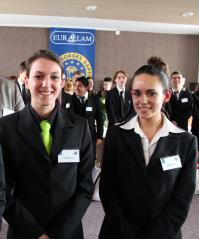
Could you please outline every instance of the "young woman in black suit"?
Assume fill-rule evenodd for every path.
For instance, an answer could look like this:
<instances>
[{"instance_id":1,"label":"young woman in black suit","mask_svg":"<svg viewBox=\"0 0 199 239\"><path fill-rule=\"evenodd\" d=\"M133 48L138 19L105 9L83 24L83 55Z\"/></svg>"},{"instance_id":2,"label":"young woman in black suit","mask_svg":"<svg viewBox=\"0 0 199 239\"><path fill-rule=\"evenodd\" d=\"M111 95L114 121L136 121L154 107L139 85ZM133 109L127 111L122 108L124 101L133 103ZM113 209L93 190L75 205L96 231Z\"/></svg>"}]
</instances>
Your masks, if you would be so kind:
<instances>
[{"instance_id":1,"label":"young woman in black suit","mask_svg":"<svg viewBox=\"0 0 199 239\"><path fill-rule=\"evenodd\" d=\"M177 239L181 239L181 227L186 218L193 195L195 187L196 165L196 138L189 133L177 127L169 121L161 111L162 104L169 100L171 93L169 89L168 76L160 69L152 65L145 65L137 70L133 78L132 88L131 92L135 111L137 115L123 125L113 127L108 130L105 142L102 164L102 169L100 183L100 195L105 214L104 220L99 235L100 239Z\"/></svg>"}]
</instances>

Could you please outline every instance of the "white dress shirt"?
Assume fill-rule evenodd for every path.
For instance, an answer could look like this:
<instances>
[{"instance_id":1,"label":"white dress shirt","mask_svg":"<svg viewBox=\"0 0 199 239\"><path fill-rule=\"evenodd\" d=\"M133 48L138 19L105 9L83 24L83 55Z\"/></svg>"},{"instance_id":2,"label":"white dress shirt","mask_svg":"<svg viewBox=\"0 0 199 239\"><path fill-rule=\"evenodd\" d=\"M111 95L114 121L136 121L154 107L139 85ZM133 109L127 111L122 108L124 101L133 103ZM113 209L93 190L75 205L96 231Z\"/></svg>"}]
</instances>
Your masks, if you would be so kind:
<instances>
[{"instance_id":1,"label":"white dress shirt","mask_svg":"<svg viewBox=\"0 0 199 239\"><path fill-rule=\"evenodd\" d=\"M184 132L184 131L175 126L172 122L170 122L164 114L162 114L163 118L163 125L158 131L155 135L150 143L148 139L142 130L139 125L138 119L138 115L137 115L129 121L120 127L124 129L130 130L130 129L134 128L134 132L140 135L143 148L144 155L145 159L146 166L147 166L152 155L157 145L158 141L161 137L165 137L169 135L169 132L177 133L181 133Z\"/></svg>"}]
</instances>

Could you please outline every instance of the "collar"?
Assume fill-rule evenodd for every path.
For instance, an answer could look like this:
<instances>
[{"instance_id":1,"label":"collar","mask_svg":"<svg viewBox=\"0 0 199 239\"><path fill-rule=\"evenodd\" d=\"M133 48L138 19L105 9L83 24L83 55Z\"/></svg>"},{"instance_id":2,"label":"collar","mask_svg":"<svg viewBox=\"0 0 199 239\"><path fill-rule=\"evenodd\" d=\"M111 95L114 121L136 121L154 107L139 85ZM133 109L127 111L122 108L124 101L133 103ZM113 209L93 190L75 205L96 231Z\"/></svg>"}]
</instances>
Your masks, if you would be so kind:
<instances>
[{"instance_id":1,"label":"collar","mask_svg":"<svg viewBox=\"0 0 199 239\"><path fill-rule=\"evenodd\" d=\"M87 101L88 99L88 94L89 96L88 92L89 91L87 91L84 96Z\"/></svg>"},{"instance_id":2,"label":"collar","mask_svg":"<svg viewBox=\"0 0 199 239\"><path fill-rule=\"evenodd\" d=\"M20 86L21 88L24 83L25 82L23 82L18 78L18 82Z\"/></svg>"},{"instance_id":3,"label":"collar","mask_svg":"<svg viewBox=\"0 0 199 239\"><path fill-rule=\"evenodd\" d=\"M88 95L89 95L88 91L84 94L86 95L82 95L85 97L85 100L88 100ZM75 95L79 98L81 98L83 96L77 95Z\"/></svg>"},{"instance_id":4,"label":"collar","mask_svg":"<svg viewBox=\"0 0 199 239\"><path fill-rule=\"evenodd\" d=\"M55 120L57 113L58 109L56 108L58 108L56 104L54 109L50 114L48 118L46 118L51 125L52 126ZM30 111L37 123L39 125L42 120L43 120L45 119L41 119L38 115L37 113L31 105L32 104L27 105L29 106L29 109Z\"/></svg>"},{"instance_id":5,"label":"collar","mask_svg":"<svg viewBox=\"0 0 199 239\"><path fill-rule=\"evenodd\" d=\"M182 130L174 125L171 121L170 122L164 114L162 114L163 118L163 125L161 129L159 130L161 134L162 138L164 136L168 136L170 132L173 133L182 133L186 131ZM138 117L138 115L137 115L133 117L133 118L123 125L119 126L122 128L126 130L130 130L134 128L136 133L137 133L141 130L139 126Z\"/></svg>"},{"instance_id":6,"label":"collar","mask_svg":"<svg viewBox=\"0 0 199 239\"><path fill-rule=\"evenodd\" d=\"M125 92L125 88L123 89L122 89L117 86L116 87L119 93L122 91Z\"/></svg>"}]
</instances>

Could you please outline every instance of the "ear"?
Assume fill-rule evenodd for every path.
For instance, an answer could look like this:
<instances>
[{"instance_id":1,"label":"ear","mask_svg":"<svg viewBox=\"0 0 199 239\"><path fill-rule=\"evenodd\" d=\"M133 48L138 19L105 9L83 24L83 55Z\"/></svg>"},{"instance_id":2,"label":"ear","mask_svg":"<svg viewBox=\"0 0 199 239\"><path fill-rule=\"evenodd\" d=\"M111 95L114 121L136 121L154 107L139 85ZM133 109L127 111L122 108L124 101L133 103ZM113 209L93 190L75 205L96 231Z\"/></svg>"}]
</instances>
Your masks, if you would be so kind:
<instances>
[{"instance_id":1,"label":"ear","mask_svg":"<svg viewBox=\"0 0 199 239\"><path fill-rule=\"evenodd\" d=\"M65 85L65 74L62 74L62 78L61 87L62 89Z\"/></svg>"},{"instance_id":2,"label":"ear","mask_svg":"<svg viewBox=\"0 0 199 239\"><path fill-rule=\"evenodd\" d=\"M168 89L164 91L164 98L163 102L165 103L169 102L170 98L171 98L172 92L170 89Z\"/></svg>"},{"instance_id":3,"label":"ear","mask_svg":"<svg viewBox=\"0 0 199 239\"><path fill-rule=\"evenodd\" d=\"M29 85L29 81L27 75L25 77L24 84L25 82L25 87L28 89L30 89Z\"/></svg>"}]
</instances>

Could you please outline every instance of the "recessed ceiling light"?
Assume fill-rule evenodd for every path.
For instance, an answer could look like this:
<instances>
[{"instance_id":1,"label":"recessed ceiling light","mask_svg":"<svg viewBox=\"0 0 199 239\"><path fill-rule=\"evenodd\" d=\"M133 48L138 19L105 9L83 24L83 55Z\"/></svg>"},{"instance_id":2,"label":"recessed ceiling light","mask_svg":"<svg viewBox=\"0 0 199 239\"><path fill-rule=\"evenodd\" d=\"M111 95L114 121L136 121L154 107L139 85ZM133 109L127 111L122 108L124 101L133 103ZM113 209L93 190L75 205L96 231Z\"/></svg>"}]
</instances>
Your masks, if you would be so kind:
<instances>
[{"instance_id":1,"label":"recessed ceiling light","mask_svg":"<svg viewBox=\"0 0 199 239\"><path fill-rule=\"evenodd\" d=\"M194 13L192 12L185 12L181 15L184 17L190 17L194 15Z\"/></svg>"},{"instance_id":2,"label":"recessed ceiling light","mask_svg":"<svg viewBox=\"0 0 199 239\"><path fill-rule=\"evenodd\" d=\"M96 5L88 5L86 8L86 10L90 11L94 11L98 8L97 7Z\"/></svg>"}]
</instances>

